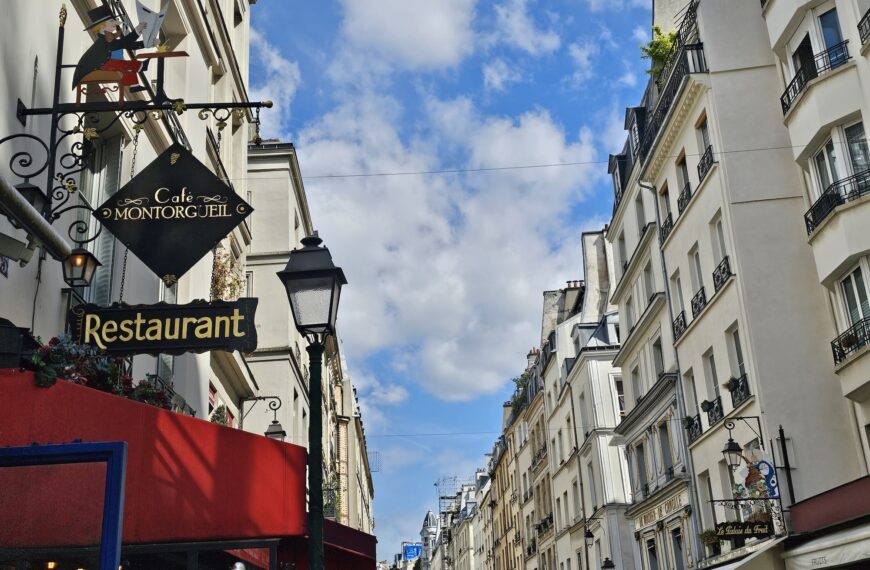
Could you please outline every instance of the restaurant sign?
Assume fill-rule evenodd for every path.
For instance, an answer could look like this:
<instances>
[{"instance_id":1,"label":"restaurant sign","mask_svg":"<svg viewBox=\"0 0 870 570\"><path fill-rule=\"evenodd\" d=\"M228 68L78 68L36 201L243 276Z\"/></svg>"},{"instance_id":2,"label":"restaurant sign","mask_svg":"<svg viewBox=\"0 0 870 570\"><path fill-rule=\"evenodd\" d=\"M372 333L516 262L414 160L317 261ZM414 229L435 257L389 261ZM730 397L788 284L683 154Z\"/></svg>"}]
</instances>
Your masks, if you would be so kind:
<instances>
[{"instance_id":1,"label":"restaurant sign","mask_svg":"<svg viewBox=\"0 0 870 570\"><path fill-rule=\"evenodd\" d=\"M106 308L91 304L78 305L71 310L70 318L74 337L78 342L98 348L111 355L120 356L138 354L176 354L214 350L253 352L257 346L257 334L254 320L258 298L242 298L235 301L196 301L183 305L160 303L152 305L128 305L118 302Z\"/></svg>"},{"instance_id":2,"label":"restaurant sign","mask_svg":"<svg viewBox=\"0 0 870 570\"><path fill-rule=\"evenodd\" d=\"M770 521L749 521L745 522L734 522L720 523L716 525L716 535L719 540L733 540L751 538L766 538L773 534L771 523Z\"/></svg>"},{"instance_id":3,"label":"restaurant sign","mask_svg":"<svg viewBox=\"0 0 870 570\"><path fill-rule=\"evenodd\" d=\"M168 284L174 283L250 214L253 209L236 192L212 173L209 169L178 143L172 145L109 199L95 210L94 214L107 229L121 241L146 265Z\"/></svg>"}]
</instances>

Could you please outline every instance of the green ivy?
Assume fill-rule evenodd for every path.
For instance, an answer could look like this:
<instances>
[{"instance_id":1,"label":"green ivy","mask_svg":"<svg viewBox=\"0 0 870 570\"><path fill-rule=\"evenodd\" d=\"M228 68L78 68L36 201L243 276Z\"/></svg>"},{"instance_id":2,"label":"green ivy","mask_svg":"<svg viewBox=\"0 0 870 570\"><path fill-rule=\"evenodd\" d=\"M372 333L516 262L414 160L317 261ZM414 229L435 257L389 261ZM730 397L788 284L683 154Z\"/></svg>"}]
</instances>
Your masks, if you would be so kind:
<instances>
[{"instance_id":1,"label":"green ivy","mask_svg":"<svg viewBox=\"0 0 870 570\"><path fill-rule=\"evenodd\" d=\"M656 77L662 72L667 61L674 48L677 32L673 31L664 34L660 26L656 25L653 28L653 38L649 43L640 46L643 58L651 60L651 67L647 72Z\"/></svg>"},{"instance_id":2,"label":"green ivy","mask_svg":"<svg viewBox=\"0 0 870 570\"><path fill-rule=\"evenodd\" d=\"M210 417L210 421L217 424L225 426L229 425L228 424L228 419L226 406L224 404L220 404L215 408Z\"/></svg>"}]
</instances>

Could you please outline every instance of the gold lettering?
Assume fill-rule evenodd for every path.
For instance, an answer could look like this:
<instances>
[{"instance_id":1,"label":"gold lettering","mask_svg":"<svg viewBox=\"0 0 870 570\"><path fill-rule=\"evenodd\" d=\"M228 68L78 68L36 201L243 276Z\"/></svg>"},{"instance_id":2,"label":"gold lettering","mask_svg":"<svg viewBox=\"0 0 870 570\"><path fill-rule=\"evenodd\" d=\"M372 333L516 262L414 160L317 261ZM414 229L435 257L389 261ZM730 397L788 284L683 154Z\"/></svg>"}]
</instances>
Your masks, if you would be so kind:
<instances>
[{"instance_id":1,"label":"gold lettering","mask_svg":"<svg viewBox=\"0 0 870 570\"><path fill-rule=\"evenodd\" d=\"M162 187L158 189L157 189L154 194L154 198L155 202L162 204L169 202L169 198L167 198L163 200L160 199L160 193L163 192L169 192L168 188Z\"/></svg>"},{"instance_id":2,"label":"gold lettering","mask_svg":"<svg viewBox=\"0 0 870 570\"><path fill-rule=\"evenodd\" d=\"M116 321L107 321L102 328L102 334L103 340L107 343L115 342L117 339L116 334L118 329L118 325Z\"/></svg>"},{"instance_id":3,"label":"gold lettering","mask_svg":"<svg viewBox=\"0 0 870 570\"><path fill-rule=\"evenodd\" d=\"M141 326L146 322L142 318L140 313L137 313L135 319L135 340L146 340L142 337L141 332Z\"/></svg>"},{"instance_id":4,"label":"gold lettering","mask_svg":"<svg viewBox=\"0 0 870 570\"><path fill-rule=\"evenodd\" d=\"M197 320L201 324L198 324L195 330L195 336L198 338L213 338L213 329L212 320L207 317L203 317Z\"/></svg>"},{"instance_id":5,"label":"gold lettering","mask_svg":"<svg viewBox=\"0 0 870 570\"><path fill-rule=\"evenodd\" d=\"M163 331L162 330L162 320L158 319L150 319L148 328L146 332L146 340L161 340Z\"/></svg>"},{"instance_id":6,"label":"gold lettering","mask_svg":"<svg viewBox=\"0 0 870 570\"><path fill-rule=\"evenodd\" d=\"M240 314L238 309L234 309L231 319L233 322L233 336L238 337L243 337L247 334L245 332L240 330L239 325L240 321L244 320L244 316Z\"/></svg>"},{"instance_id":7,"label":"gold lettering","mask_svg":"<svg viewBox=\"0 0 870 570\"><path fill-rule=\"evenodd\" d=\"M173 319L166 319L165 332L164 338L167 340L177 340L179 336L180 320L178 317ZM170 332L171 328L170 323L174 323L175 327L173 332Z\"/></svg>"},{"instance_id":8,"label":"gold lettering","mask_svg":"<svg viewBox=\"0 0 870 570\"><path fill-rule=\"evenodd\" d=\"M101 339L98 333L101 322L99 315L87 314L85 317L84 343L88 345L90 337L93 336L93 341L99 348L106 349L105 345L101 341Z\"/></svg>"},{"instance_id":9,"label":"gold lettering","mask_svg":"<svg viewBox=\"0 0 870 570\"><path fill-rule=\"evenodd\" d=\"M222 316L217 316L215 319L215 325L214 338L229 337L231 333L230 332L230 317ZM221 328L222 324L225 324L225 333L221 333Z\"/></svg>"},{"instance_id":10,"label":"gold lettering","mask_svg":"<svg viewBox=\"0 0 870 570\"><path fill-rule=\"evenodd\" d=\"M178 206L174 206L175 212L174 216L177 218L184 218L184 206L176 205Z\"/></svg>"},{"instance_id":11,"label":"gold lettering","mask_svg":"<svg viewBox=\"0 0 870 570\"><path fill-rule=\"evenodd\" d=\"M119 341L125 342L131 340L133 336L132 323L134 322L131 320L124 320L119 323L119 327L121 331L121 335L119 337Z\"/></svg>"},{"instance_id":12,"label":"gold lettering","mask_svg":"<svg viewBox=\"0 0 870 570\"><path fill-rule=\"evenodd\" d=\"M185 207L185 216L188 218L193 218L197 217L197 207L193 205L192 205Z\"/></svg>"},{"instance_id":13,"label":"gold lettering","mask_svg":"<svg viewBox=\"0 0 870 570\"><path fill-rule=\"evenodd\" d=\"M129 214L128 213L128 209L124 208L115 208L115 212L114 217L115 220L123 220L128 219Z\"/></svg>"},{"instance_id":14,"label":"gold lettering","mask_svg":"<svg viewBox=\"0 0 870 570\"><path fill-rule=\"evenodd\" d=\"M184 317L182 325L182 339L187 339L188 335L188 325L196 323L198 319L194 317Z\"/></svg>"}]
</instances>

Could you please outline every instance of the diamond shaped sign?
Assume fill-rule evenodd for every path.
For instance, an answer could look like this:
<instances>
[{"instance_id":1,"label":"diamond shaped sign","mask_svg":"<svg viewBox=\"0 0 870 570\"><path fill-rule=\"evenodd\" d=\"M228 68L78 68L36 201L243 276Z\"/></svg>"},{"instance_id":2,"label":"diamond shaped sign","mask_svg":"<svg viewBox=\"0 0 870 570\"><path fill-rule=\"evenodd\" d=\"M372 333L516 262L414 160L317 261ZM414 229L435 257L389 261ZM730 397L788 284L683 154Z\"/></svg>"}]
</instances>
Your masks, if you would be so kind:
<instances>
[{"instance_id":1,"label":"diamond shaped sign","mask_svg":"<svg viewBox=\"0 0 870 570\"><path fill-rule=\"evenodd\" d=\"M167 283L175 282L251 213L252 208L185 148L176 143L171 146L96 210L94 214L107 229L121 241L146 265Z\"/></svg>"}]
</instances>

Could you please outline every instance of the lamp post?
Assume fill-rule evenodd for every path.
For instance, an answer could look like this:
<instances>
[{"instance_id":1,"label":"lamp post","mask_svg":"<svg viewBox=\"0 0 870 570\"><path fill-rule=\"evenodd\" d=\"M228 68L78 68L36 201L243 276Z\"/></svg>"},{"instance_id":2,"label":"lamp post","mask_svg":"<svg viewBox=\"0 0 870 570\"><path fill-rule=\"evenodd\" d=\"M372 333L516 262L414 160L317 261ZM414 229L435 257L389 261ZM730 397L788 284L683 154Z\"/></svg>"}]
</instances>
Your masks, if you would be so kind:
<instances>
[{"instance_id":1,"label":"lamp post","mask_svg":"<svg viewBox=\"0 0 870 570\"><path fill-rule=\"evenodd\" d=\"M64 281L72 288L89 286L98 267L102 265L96 257L90 252L82 248L74 248L66 259L64 259L62 264Z\"/></svg>"},{"instance_id":2,"label":"lamp post","mask_svg":"<svg viewBox=\"0 0 870 570\"><path fill-rule=\"evenodd\" d=\"M615 569L615 565L611 560L610 558L605 558L605 559L602 563L602 570L611 569Z\"/></svg>"},{"instance_id":3,"label":"lamp post","mask_svg":"<svg viewBox=\"0 0 870 570\"><path fill-rule=\"evenodd\" d=\"M308 468L309 498L308 524L309 528L308 554L310 570L324 570L323 547L322 387L322 361L325 337L335 332L335 323L341 288L347 282L342 270L334 265L328 249L319 245L323 242L316 233L301 240L304 247L292 251L285 269L277 274L285 286L296 328L308 341L310 373L310 410Z\"/></svg>"}]
</instances>

